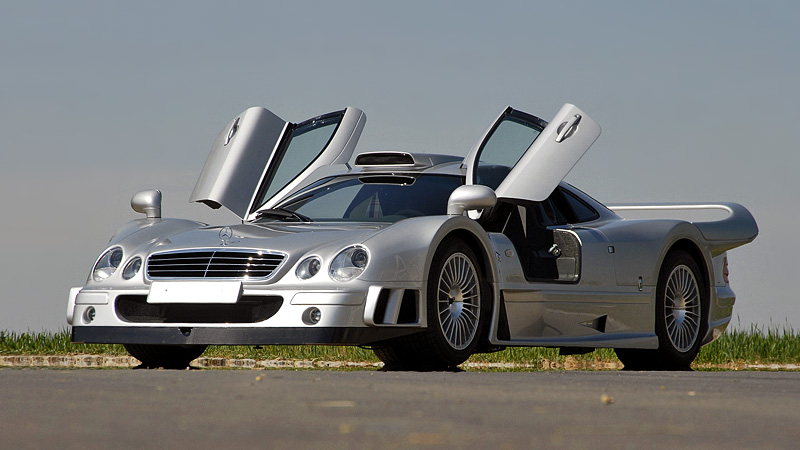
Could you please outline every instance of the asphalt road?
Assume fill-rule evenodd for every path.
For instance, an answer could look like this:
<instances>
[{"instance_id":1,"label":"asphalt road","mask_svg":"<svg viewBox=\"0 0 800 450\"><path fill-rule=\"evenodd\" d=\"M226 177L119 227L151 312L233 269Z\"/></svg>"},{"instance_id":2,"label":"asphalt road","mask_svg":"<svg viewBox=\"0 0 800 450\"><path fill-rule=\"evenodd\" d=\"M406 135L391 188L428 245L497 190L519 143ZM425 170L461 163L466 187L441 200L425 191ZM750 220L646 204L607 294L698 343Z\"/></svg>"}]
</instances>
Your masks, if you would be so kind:
<instances>
[{"instance_id":1,"label":"asphalt road","mask_svg":"<svg viewBox=\"0 0 800 450\"><path fill-rule=\"evenodd\" d=\"M364 371L128 370L0 369L0 448L226 448L230 447L282 449L417 448L681 448L796 448L800 443L800 372L727 372L679 373L589 372L425 373Z\"/></svg>"}]
</instances>

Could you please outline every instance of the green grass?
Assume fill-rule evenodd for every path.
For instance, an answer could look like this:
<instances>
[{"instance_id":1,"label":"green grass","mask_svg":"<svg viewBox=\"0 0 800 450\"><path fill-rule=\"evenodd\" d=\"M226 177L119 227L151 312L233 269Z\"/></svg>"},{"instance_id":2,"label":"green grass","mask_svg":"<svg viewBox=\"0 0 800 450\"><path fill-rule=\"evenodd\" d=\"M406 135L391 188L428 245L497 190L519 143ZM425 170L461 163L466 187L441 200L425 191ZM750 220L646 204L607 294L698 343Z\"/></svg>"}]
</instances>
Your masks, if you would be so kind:
<instances>
[{"instance_id":1,"label":"green grass","mask_svg":"<svg viewBox=\"0 0 800 450\"><path fill-rule=\"evenodd\" d=\"M0 332L0 355L67 355L82 354L105 355L127 355L127 352L122 345L94 344L78 344L70 342L70 334L66 331L59 332L22 333L6 332Z\"/></svg>"},{"instance_id":2,"label":"green grass","mask_svg":"<svg viewBox=\"0 0 800 450\"><path fill-rule=\"evenodd\" d=\"M559 350L555 348L527 347L511 347L499 352L473 355L469 360L470 362L483 363L511 363L534 367L542 367L547 363L557 363L562 366L567 360L569 360L579 364L588 363L619 362L613 350L614 349L598 349L587 354L566 356L559 355Z\"/></svg>"},{"instance_id":3,"label":"green grass","mask_svg":"<svg viewBox=\"0 0 800 450\"><path fill-rule=\"evenodd\" d=\"M702 348L695 362L699 364L724 364L740 362L751 363L778 363L795 364L800 363L800 334L789 327L781 329L772 328L765 331L752 325L749 331L741 330L729 330L718 339Z\"/></svg>"},{"instance_id":4,"label":"green grass","mask_svg":"<svg viewBox=\"0 0 800 450\"><path fill-rule=\"evenodd\" d=\"M348 346L295 345L291 346L262 346L258 347L234 346L210 346L203 355L209 357L240 358L247 358L259 360L272 360L276 359L289 360L332 361L375 362L379 361L370 349Z\"/></svg>"},{"instance_id":5,"label":"green grass","mask_svg":"<svg viewBox=\"0 0 800 450\"><path fill-rule=\"evenodd\" d=\"M729 330L713 343L702 348L696 360L696 364L716 365L769 363L800 364L800 334L790 328L763 330L752 326L750 330ZM267 346L259 347L237 346L212 346L204 353L205 357L238 358L248 358L258 360L272 360L276 359L291 360L379 362L370 350L357 347L327 346ZM128 355L123 346L99 344L77 344L70 342L68 331L55 332L27 333L0 332L0 355L72 355L81 354L104 355ZM474 355L469 361L483 363L511 363L536 367L543 367L549 363L563 364L568 361L577 364L618 362L612 349L600 349L584 355L560 356L557 349L516 347L494 353Z\"/></svg>"}]
</instances>

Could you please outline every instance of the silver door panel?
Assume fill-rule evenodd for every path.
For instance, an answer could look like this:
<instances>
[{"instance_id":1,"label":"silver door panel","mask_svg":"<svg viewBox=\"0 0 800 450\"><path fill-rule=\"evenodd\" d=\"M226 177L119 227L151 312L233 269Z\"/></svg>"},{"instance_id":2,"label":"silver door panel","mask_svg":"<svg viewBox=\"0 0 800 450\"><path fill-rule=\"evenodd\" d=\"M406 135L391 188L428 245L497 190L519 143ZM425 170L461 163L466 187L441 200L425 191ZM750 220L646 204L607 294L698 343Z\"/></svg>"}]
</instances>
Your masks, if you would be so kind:
<instances>
[{"instance_id":1,"label":"silver door panel","mask_svg":"<svg viewBox=\"0 0 800 450\"><path fill-rule=\"evenodd\" d=\"M602 232L595 229L576 228L562 231L576 234L580 242L582 259L580 281L575 284L559 282L531 282L525 278L522 267L513 249L512 243L503 235L494 233L489 234L499 261L498 267L500 272L498 291L498 299L495 303L496 318L492 332L492 342L497 344L530 345L587 346L610 347L629 339L633 341L624 345L647 347L652 345L654 316L653 299L654 291L651 287L639 292L637 287L622 288L615 284L613 254L609 253L609 243ZM510 340L497 340L497 331L502 321L507 323ZM591 325L601 317L604 324L601 330ZM504 310L506 317L499 317Z\"/></svg>"},{"instance_id":2,"label":"silver door panel","mask_svg":"<svg viewBox=\"0 0 800 450\"><path fill-rule=\"evenodd\" d=\"M510 198L537 201L542 201L546 199L599 136L601 131L599 124L574 105L565 103L551 121L534 140L507 174L498 174L496 178L501 181L495 190L498 198ZM503 121L506 114L512 108L507 108L473 148L464 160L467 167L467 185L476 182L478 168L485 145L496 137L497 124Z\"/></svg>"},{"instance_id":3,"label":"silver door panel","mask_svg":"<svg viewBox=\"0 0 800 450\"><path fill-rule=\"evenodd\" d=\"M553 192L558 185L600 135L601 131L599 124L574 105L565 104L529 148L496 190L497 197L524 199L535 201L543 201Z\"/></svg>"},{"instance_id":4,"label":"silver door panel","mask_svg":"<svg viewBox=\"0 0 800 450\"><path fill-rule=\"evenodd\" d=\"M203 203L215 209L224 206L242 219L246 216L253 197L258 188L263 172L286 130L288 123L265 108L252 106L226 125L217 137L189 201Z\"/></svg>"}]
</instances>

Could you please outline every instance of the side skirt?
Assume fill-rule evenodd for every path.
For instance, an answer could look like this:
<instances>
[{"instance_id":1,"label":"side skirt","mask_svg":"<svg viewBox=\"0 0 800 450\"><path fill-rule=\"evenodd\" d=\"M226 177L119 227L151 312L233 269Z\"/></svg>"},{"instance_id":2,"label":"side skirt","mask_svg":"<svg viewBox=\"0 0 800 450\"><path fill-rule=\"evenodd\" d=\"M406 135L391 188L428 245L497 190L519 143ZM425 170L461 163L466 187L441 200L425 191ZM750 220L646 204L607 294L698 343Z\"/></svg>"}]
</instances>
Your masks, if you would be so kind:
<instances>
[{"instance_id":1,"label":"side skirt","mask_svg":"<svg viewBox=\"0 0 800 450\"><path fill-rule=\"evenodd\" d=\"M505 341L499 340L492 341L492 344L508 346L558 347L580 347L603 348L630 348L653 349L658 348L658 337L653 333L616 333L591 336L571 337L557 336L559 337L545 337L530 339L508 340Z\"/></svg>"}]
</instances>

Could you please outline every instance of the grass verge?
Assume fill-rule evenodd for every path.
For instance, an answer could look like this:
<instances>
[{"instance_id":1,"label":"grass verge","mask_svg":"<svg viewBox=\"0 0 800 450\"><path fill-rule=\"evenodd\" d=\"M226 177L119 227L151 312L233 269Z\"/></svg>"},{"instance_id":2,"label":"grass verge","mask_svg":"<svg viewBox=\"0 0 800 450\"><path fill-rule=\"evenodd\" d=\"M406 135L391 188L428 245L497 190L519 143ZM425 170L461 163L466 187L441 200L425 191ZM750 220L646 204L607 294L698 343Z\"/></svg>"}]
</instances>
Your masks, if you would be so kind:
<instances>
[{"instance_id":1,"label":"grass verge","mask_svg":"<svg viewBox=\"0 0 800 450\"><path fill-rule=\"evenodd\" d=\"M790 328L762 330L754 326L749 330L730 330L712 343L702 348L695 362L696 365L756 364L800 364L800 334ZM211 346L203 355L212 358L251 359L258 360L345 361L364 363L379 362L370 349L355 347L332 346ZM68 331L55 332L27 333L0 332L0 355L76 355L81 354L119 356L128 355L122 345L92 344L81 344L71 343ZM558 354L558 349L531 347L511 347L499 352L473 355L468 362L477 363L504 363L534 367L546 367L549 362L562 367L566 361L582 366L587 363L601 364L619 362L612 349L599 349L583 355L563 356Z\"/></svg>"}]
</instances>

